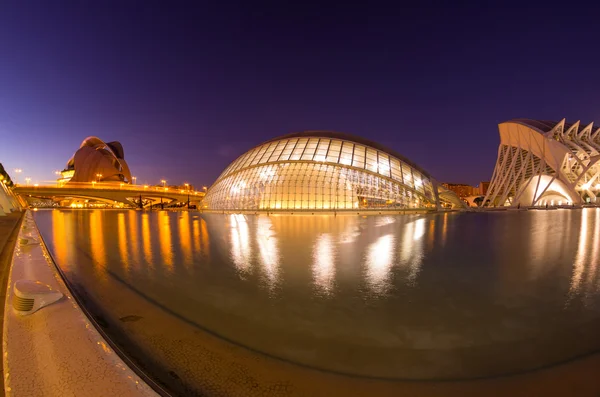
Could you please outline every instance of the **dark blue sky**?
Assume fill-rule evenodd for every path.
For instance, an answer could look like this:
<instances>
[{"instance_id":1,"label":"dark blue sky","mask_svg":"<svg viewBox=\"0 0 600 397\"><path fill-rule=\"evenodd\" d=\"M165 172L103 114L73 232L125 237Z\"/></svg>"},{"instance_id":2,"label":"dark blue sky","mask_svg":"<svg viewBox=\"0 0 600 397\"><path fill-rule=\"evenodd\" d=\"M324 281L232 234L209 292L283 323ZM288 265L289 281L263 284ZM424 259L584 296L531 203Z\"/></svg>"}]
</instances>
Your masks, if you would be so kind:
<instances>
[{"instance_id":1,"label":"dark blue sky","mask_svg":"<svg viewBox=\"0 0 600 397\"><path fill-rule=\"evenodd\" d=\"M476 183L490 178L498 149L497 123L516 117L600 121L598 60L599 16L595 9L510 6L495 8L478 1L470 6L450 6L442 2L420 2L405 9L397 5L308 4L208 2L181 3L109 2L10 1L0 3L0 160L8 170L22 168L21 182L25 175L40 183L56 178L53 171L61 168L86 136L95 135L106 141L119 140L124 144L126 158L139 183L157 183L164 177L171 183L189 182L199 186L212 183L224 167L251 146L278 135L309 129L327 129L357 134L390 146L429 171L439 181Z\"/></svg>"}]
</instances>

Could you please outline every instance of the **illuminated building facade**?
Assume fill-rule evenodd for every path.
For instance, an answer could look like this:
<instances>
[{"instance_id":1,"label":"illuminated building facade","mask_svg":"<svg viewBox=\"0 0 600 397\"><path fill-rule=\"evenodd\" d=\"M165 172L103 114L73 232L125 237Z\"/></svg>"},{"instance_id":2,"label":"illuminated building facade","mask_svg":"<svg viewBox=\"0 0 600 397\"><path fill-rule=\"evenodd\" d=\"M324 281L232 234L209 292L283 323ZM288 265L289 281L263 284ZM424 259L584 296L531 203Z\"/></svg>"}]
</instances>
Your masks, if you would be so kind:
<instances>
[{"instance_id":1,"label":"illuminated building facade","mask_svg":"<svg viewBox=\"0 0 600 397\"><path fill-rule=\"evenodd\" d=\"M472 196L474 193L474 187L470 185L464 184L447 183L443 183L442 185L449 190L453 191L455 193L461 198Z\"/></svg>"},{"instance_id":2,"label":"illuminated building facade","mask_svg":"<svg viewBox=\"0 0 600 397\"><path fill-rule=\"evenodd\" d=\"M116 141L106 143L96 137L88 137L82 143L79 148L69 160L65 169L60 172L61 176L58 180L59 184L63 184L69 182L106 182L131 183L131 174L127 163L124 158L124 151L122 145Z\"/></svg>"},{"instance_id":3,"label":"illuminated building facade","mask_svg":"<svg viewBox=\"0 0 600 397\"><path fill-rule=\"evenodd\" d=\"M463 205L458 197L434 181L428 173L404 157L374 142L346 134L323 131L305 131L273 139L253 148L239 157L225 169L208 191L203 203L210 209L237 210L320 210L437 208L441 206L458 207Z\"/></svg>"},{"instance_id":4,"label":"illuminated building facade","mask_svg":"<svg viewBox=\"0 0 600 397\"><path fill-rule=\"evenodd\" d=\"M486 206L546 206L580 204L587 202L596 203L600 188L600 128L594 129L593 124L584 125L579 122L567 123L564 119L559 122L524 119L515 119L499 124L500 142L497 161L484 202Z\"/></svg>"},{"instance_id":5,"label":"illuminated building facade","mask_svg":"<svg viewBox=\"0 0 600 397\"><path fill-rule=\"evenodd\" d=\"M482 182L484 181L480 182L478 186L474 188L474 190L473 194L476 194L484 196L487 194L489 188L490 182Z\"/></svg>"}]
</instances>

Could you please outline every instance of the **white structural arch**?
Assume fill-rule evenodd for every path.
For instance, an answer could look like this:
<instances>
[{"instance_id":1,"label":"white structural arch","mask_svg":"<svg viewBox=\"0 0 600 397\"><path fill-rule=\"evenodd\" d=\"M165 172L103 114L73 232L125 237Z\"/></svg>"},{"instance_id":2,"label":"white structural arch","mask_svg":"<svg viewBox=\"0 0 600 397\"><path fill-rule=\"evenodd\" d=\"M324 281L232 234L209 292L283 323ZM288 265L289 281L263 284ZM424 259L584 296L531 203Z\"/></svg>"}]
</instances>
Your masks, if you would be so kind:
<instances>
[{"instance_id":1,"label":"white structural arch","mask_svg":"<svg viewBox=\"0 0 600 397\"><path fill-rule=\"evenodd\" d=\"M484 200L486 206L536 206L581 204L587 202L596 203L600 188L600 128L594 129L593 123L584 125L579 122L567 123L564 119L559 122L524 119L515 119L499 124L500 142L497 160L487 195Z\"/></svg>"}]
</instances>

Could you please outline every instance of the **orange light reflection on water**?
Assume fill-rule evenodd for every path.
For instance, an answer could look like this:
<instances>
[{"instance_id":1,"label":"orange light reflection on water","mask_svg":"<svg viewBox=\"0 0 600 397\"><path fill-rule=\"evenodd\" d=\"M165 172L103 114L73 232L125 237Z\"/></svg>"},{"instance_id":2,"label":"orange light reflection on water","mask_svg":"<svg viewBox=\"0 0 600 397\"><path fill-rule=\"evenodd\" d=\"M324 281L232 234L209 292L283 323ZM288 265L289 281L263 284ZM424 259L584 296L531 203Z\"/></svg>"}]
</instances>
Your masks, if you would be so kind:
<instances>
[{"instance_id":1,"label":"orange light reflection on water","mask_svg":"<svg viewBox=\"0 0 600 397\"><path fill-rule=\"evenodd\" d=\"M127 234L125 222L125 214L122 212L117 213L118 235L118 241L120 257L120 261L123 265L126 274L129 272L129 262L127 244Z\"/></svg>"},{"instance_id":2,"label":"orange light reflection on water","mask_svg":"<svg viewBox=\"0 0 600 397\"><path fill-rule=\"evenodd\" d=\"M152 259L151 236L149 216L146 212L142 216L142 241L144 256L146 263L151 266L153 265Z\"/></svg>"},{"instance_id":3,"label":"orange light reflection on water","mask_svg":"<svg viewBox=\"0 0 600 397\"><path fill-rule=\"evenodd\" d=\"M103 217L104 213L100 210L92 210L90 214L90 231L89 236L90 240L91 254L96 272L100 280L105 281L107 280L106 269L106 256L104 240L104 235L105 231L103 225Z\"/></svg>"},{"instance_id":4,"label":"orange light reflection on water","mask_svg":"<svg viewBox=\"0 0 600 397\"><path fill-rule=\"evenodd\" d=\"M52 211L53 243L55 251L56 260L58 261L59 265L67 270L69 269L69 261L68 246L65 217L64 211L56 210Z\"/></svg>"},{"instance_id":5,"label":"orange light reflection on water","mask_svg":"<svg viewBox=\"0 0 600 397\"><path fill-rule=\"evenodd\" d=\"M171 271L173 266L173 262L172 241L170 220L169 213L161 210L158 214L158 224L161 255L164 263Z\"/></svg>"},{"instance_id":6,"label":"orange light reflection on water","mask_svg":"<svg viewBox=\"0 0 600 397\"><path fill-rule=\"evenodd\" d=\"M194 244L198 246L198 251L209 257L210 254L210 248L209 241L210 243L206 222L204 219L200 218L201 219L194 219L193 224L193 236Z\"/></svg>"},{"instance_id":7,"label":"orange light reflection on water","mask_svg":"<svg viewBox=\"0 0 600 397\"><path fill-rule=\"evenodd\" d=\"M185 211L179 215L179 238L181 250L183 254L184 264L187 265L193 265L193 253L191 237L190 223L190 219L189 212Z\"/></svg>"},{"instance_id":8,"label":"orange light reflection on water","mask_svg":"<svg viewBox=\"0 0 600 397\"><path fill-rule=\"evenodd\" d=\"M140 258L139 245L138 224L140 220L135 211L129 211L127 221L129 226L128 239L131 245L130 256L133 260L133 264L139 267L139 256Z\"/></svg>"}]
</instances>

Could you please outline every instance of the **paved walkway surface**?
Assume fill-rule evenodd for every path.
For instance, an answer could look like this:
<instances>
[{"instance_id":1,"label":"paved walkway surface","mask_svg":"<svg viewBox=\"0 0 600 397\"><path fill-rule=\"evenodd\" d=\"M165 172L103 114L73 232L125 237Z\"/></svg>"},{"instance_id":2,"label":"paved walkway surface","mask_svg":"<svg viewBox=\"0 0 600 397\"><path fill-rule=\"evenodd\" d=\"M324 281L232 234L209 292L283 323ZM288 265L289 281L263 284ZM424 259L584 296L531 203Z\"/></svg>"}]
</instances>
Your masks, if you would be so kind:
<instances>
[{"instance_id":1,"label":"paved walkway surface","mask_svg":"<svg viewBox=\"0 0 600 397\"><path fill-rule=\"evenodd\" d=\"M22 218L23 212L16 212L4 216L0 216L0 302L4 302L6 297L7 283L12 256L18 233L18 225ZM0 329L2 329L4 321L4 307L3 303L0 307ZM0 379L0 395L4 395L4 375ZM0 360L0 370L4 373L2 366L2 362Z\"/></svg>"}]
</instances>

